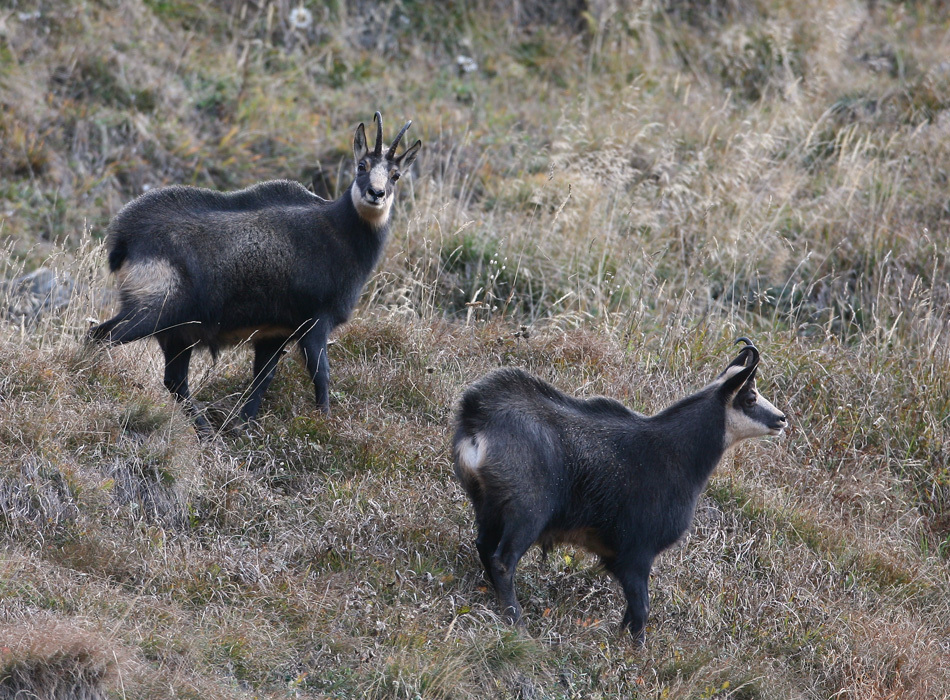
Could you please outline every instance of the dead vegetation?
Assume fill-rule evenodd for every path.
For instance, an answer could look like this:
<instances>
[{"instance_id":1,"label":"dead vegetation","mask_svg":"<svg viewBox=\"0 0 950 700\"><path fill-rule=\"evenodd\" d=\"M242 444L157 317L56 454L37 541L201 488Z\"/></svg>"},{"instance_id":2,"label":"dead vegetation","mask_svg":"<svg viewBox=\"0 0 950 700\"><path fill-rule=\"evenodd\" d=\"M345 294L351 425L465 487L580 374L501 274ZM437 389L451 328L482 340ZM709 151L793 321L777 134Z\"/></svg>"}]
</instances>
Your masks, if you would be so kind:
<instances>
[{"instance_id":1,"label":"dead vegetation","mask_svg":"<svg viewBox=\"0 0 950 700\"><path fill-rule=\"evenodd\" d=\"M49 1L0 9L0 219L6 281L45 266L46 290L70 301L48 305L22 285L0 286L0 696L191 698L944 697L949 691L950 521L947 196L950 86L944 9L927 3L655 2L473 3L302 3L310 19L288 2ZM179 182L229 189L276 176L318 181L333 195L348 183L349 134L376 109L412 118L427 148L401 193L392 241L352 323L335 335L330 419L315 415L306 373L288 357L263 404L259 425L244 436L201 442L158 382L160 351L144 344L93 353L83 342L88 317L106 318L110 301L100 242L107 219L144 188ZM754 337L768 368L766 394L791 417L787 438L743 446L725 460L701 503L693 533L655 565L648 648L639 652L618 631L621 593L590 557L568 548L526 557L519 574L528 634L503 625L476 561L470 507L450 475L447 432L453 403L464 385L497 365L519 365L579 395L608 394L649 413L709 381L739 334ZM200 401L238 393L248 382L244 349L194 363L193 387Z\"/></svg>"}]
</instances>

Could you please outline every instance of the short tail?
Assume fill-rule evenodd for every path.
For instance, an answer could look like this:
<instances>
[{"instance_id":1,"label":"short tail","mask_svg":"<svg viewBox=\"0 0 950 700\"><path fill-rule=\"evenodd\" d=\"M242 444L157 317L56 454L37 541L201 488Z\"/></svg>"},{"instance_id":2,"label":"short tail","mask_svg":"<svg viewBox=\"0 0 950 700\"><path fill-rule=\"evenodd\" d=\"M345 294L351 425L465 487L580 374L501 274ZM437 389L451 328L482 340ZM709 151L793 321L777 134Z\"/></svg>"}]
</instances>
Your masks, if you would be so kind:
<instances>
[{"instance_id":1,"label":"short tail","mask_svg":"<svg viewBox=\"0 0 950 700\"><path fill-rule=\"evenodd\" d=\"M457 439L454 446L457 468L474 475L484 463L486 450L486 445L484 437L479 434L459 436L462 439Z\"/></svg>"},{"instance_id":2,"label":"short tail","mask_svg":"<svg viewBox=\"0 0 950 700\"><path fill-rule=\"evenodd\" d=\"M116 272L122 265L128 257L128 247L124 240L116 238L114 235L111 240L111 248L108 255L108 263L111 272Z\"/></svg>"},{"instance_id":3,"label":"short tail","mask_svg":"<svg viewBox=\"0 0 950 700\"><path fill-rule=\"evenodd\" d=\"M111 339L111 333L118 321L118 319L112 319L101 324L96 325L89 329L88 334L89 339L96 342L109 342Z\"/></svg>"}]
</instances>

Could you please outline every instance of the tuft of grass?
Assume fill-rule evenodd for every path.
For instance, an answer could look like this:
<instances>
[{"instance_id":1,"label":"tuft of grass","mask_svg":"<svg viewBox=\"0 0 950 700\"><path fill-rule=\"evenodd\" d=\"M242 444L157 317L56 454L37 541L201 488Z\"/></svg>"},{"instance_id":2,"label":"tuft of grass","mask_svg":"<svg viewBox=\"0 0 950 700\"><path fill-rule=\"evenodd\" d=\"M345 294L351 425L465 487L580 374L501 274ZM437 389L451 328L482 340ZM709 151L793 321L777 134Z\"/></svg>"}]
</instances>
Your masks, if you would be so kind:
<instances>
[{"instance_id":1,"label":"tuft of grass","mask_svg":"<svg viewBox=\"0 0 950 700\"><path fill-rule=\"evenodd\" d=\"M123 665L129 666L123 651L119 657L109 639L63 620L45 620L29 624L7 624L0 628L4 642L0 648L0 697L32 697L55 698L78 697L95 699L108 697L108 690L118 685Z\"/></svg>"}]
</instances>

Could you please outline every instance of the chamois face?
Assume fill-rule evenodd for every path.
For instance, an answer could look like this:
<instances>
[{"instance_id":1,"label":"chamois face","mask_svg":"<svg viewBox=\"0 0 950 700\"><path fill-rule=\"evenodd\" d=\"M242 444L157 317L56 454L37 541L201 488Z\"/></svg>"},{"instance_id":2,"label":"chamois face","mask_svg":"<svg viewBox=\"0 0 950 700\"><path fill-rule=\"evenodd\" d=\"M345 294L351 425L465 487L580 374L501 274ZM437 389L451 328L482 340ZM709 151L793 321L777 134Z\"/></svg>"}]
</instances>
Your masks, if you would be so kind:
<instances>
[{"instance_id":1,"label":"chamois face","mask_svg":"<svg viewBox=\"0 0 950 700\"><path fill-rule=\"evenodd\" d=\"M406 123L384 154L382 147L382 118L378 111L375 117L377 124L377 137L375 147L372 151L368 147L363 123L358 126L354 140L354 154L356 170L356 176L350 191L353 204L360 216L366 221L378 229L384 226L388 223L396 185L403 169L409 168L422 144L418 140L400 156L395 156L396 148L401 138L412 122Z\"/></svg>"},{"instance_id":2,"label":"chamois face","mask_svg":"<svg viewBox=\"0 0 950 700\"><path fill-rule=\"evenodd\" d=\"M727 448L741 440L761 436L781 434L788 425L787 416L757 391L755 379L758 362L758 351L749 344L716 380L725 401L725 447Z\"/></svg>"},{"instance_id":3,"label":"chamois face","mask_svg":"<svg viewBox=\"0 0 950 700\"><path fill-rule=\"evenodd\" d=\"M760 436L781 434L788 424L786 416L756 390L754 376L738 392L727 407L726 414L726 435L725 440L727 447L741 440Z\"/></svg>"}]
</instances>

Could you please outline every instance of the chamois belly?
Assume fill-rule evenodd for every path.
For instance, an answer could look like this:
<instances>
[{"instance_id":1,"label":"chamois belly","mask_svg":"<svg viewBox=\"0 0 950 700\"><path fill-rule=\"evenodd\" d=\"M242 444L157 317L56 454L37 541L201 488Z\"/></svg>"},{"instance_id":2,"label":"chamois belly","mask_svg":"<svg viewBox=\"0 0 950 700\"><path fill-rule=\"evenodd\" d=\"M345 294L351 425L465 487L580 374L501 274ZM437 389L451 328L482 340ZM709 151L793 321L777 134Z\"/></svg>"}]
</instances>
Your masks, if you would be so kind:
<instances>
[{"instance_id":1,"label":"chamois belly","mask_svg":"<svg viewBox=\"0 0 950 700\"><path fill-rule=\"evenodd\" d=\"M596 528L589 527L571 529L554 529L546 530L538 539L537 544L546 551L557 544L566 544L578 546L603 558L611 558L617 553L605 544Z\"/></svg>"},{"instance_id":2,"label":"chamois belly","mask_svg":"<svg viewBox=\"0 0 950 700\"><path fill-rule=\"evenodd\" d=\"M252 343L264 340L275 339L286 340L293 336L296 329L284 326L274 325L263 325L259 326L247 326L223 331L218 334L217 339L221 345L237 345L246 342Z\"/></svg>"}]
</instances>

